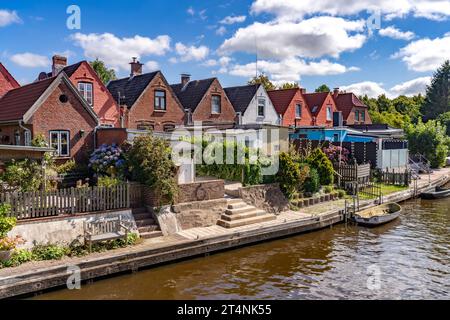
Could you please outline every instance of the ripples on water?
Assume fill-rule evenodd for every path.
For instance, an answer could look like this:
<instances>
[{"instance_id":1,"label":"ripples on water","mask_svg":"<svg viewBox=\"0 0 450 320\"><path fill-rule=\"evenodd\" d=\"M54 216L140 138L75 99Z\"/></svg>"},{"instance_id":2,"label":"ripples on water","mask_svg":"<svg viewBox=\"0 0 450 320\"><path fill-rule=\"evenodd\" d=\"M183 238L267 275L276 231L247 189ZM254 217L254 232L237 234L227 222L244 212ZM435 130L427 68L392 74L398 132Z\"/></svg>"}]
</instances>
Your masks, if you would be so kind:
<instances>
[{"instance_id":1,"label":"ripples on water","mask_svg":"<svg viewBox=\"0 0 450 320\"><path fill-rule=\"evenodd\" d=\"M139 272L135 274L113 278L82 286L80 291L56 291L37 297L41 299L450 299L449 259L450 243L450 199L436 201L410 201L403 204L403 213L400 219L387 225L372 229L341 225L326 230L275 241ZM368 289L369 276L379 269L380 275L379 288Z\"/></svg>"}]
</instances>

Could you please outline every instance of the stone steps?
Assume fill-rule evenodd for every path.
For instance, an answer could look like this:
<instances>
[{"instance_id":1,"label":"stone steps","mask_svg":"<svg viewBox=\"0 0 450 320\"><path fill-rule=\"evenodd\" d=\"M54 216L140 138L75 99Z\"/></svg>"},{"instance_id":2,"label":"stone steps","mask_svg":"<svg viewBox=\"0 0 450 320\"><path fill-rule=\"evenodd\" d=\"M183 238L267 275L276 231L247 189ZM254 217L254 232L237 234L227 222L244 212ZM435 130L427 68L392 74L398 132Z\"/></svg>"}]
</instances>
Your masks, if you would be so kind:
<instances>
[{"instance_id":1,"label":"stone steps","mask_svg":"<svg viewBox=\"0 0 450 320\"><path fill-rule=\"evenodd\" d=\"M141 238L145 239L149 239L157 237L163 236L160 228L153 218L152 214L148 212L147 208L139 208L137 209L133 209L133 215Z\"/></svg>"},{"instance_id":2,"label":"stone steps","mask_svg":"<svg viewBox=\"0 0 450 320\"><path fill-rule=\"evenodd\" d=\"M268 221L275 220L276 216L271 214L267 214L264 210L257 209L256 207L246 204L243 200L239 199L229 199L228 202L228 208L225 212L221 217L217 224L222 227L227 228L232 228Z\"/></svg>"},{"instance_id":3,"label":"stone steps","mask_svg":"<svg viewBox=\"0 0 450 320\"><path fill-rule=\"evenodd\" d=\"M158 237L162 237L163 235L162 231L152 231L150 232L140 232L140 237L143 239L150 239Z\"/></svg>"}]
</instances>

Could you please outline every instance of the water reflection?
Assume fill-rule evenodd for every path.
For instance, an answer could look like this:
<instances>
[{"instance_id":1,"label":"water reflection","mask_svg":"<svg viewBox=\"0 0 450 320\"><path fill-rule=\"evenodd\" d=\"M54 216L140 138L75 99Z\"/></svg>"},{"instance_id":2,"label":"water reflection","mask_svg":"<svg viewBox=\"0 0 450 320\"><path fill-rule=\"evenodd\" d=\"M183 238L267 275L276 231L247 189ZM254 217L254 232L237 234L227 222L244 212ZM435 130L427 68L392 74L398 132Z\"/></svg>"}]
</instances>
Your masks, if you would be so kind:
<instances>
[{"instance_id":1,"label":"water reflection","mask_svg":"<svg viewBox=\"0 0 450 320\"><path fill-rule=\"evenodd\" d=\"M398 221L373 229L341 225L320 231L196 259L97 282L90 285L84 285L80 291L55 291L36 298L41 299L265 299L446 299L450 298L449 265L450 236L449 229L449 211L450 199L429 201L414 200L403 204L404 212ZM373 267L380 271L380 290L368 287Z\"/></svg>"}]
</instances>

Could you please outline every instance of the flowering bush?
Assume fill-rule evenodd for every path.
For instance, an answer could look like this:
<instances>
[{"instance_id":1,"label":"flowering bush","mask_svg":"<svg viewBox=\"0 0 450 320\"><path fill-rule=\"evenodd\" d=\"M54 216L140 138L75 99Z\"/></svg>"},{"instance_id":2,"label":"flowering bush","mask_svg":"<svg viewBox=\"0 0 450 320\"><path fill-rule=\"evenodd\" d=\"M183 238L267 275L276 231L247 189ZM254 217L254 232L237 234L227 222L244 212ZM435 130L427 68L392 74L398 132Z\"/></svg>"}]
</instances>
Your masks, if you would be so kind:
<instances>
[{"instance_id":1,"label":"flowering bush","mask_svg":"<svg viewBox=\"0 0 450 320\"><path fill-rule=\"evenodd\" d=\"M345 164L348 162L349 158L348 158L350 153L347 149L339 146L337 146L330 144L329 148L324 148L323 151L331 162L335 164L342 162L340 163Z\"/></svg>"},{"instance_id":2,"label":"flowering bush","mask_svg":"<svg viewBox=\"0 0 450 320\"><path fill-rule=\"evenodd\" d=\"M123 176L126 168L125 164L124 155L122 149L115 144L109 145L104 144L98 149L93 152L90 158L89 163L89 167L99 176L107 175L108 176Z\"/></svg>"},{"instance_id":3,"label":"flowering bush","mask_svg":"<svg viewBox=\"0 0 450 320\"><path fill-rule=\"evenodd\" d=\"M11 238L7 237L3 238L0 238L0 251L7 251L15 249L17 245L19 245L25 243L25 242L22 237L18 236L14 237L16 238Z\"/></svg>"}]
</instances>

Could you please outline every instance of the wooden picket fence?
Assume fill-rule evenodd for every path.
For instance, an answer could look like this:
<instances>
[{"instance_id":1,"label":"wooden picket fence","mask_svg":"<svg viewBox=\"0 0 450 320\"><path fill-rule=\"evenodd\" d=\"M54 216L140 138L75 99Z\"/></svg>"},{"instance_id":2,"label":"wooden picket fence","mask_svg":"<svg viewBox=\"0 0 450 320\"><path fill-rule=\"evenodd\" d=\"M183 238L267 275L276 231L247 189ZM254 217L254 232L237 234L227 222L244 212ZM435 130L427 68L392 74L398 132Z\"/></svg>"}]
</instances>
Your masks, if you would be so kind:
<instances>
[{"instance_id":1,"label":"wooden picket fence","mask_svg":"<svg viewBox=\"0 0 450 320\"><path fill-rule=\"evenodd\" d=\"M393 185L404 186L408 186L411 184L412 180L412 173L410 170L400 171L402 172L391 170L393 171L386 170L378 172L377 179L378 177L379 182L386 184Z\"/></svg>"},{"instance_id":2,"label":"wooden picket fence","mask_svg":"<svg viewBox=\"0 0 450 320\"><path fill-rule=\"evenodd\" d=\"M345 183L353 182L357 182L360 184L364 184L370 182L371 169L370 164L353 164L345 165L341 164L340 166L336 165L334 169L337 174L337 178L336 181L340 183L341 187L345 185Z\"/></svg>"},{"instance_id":3,"label":"wooden picket fence","mask_svg":"<svg viewBox=\"0 0 450 320\"><path fill-rule=\"evenodd\" d=\"M63 215L70 215L93 212L130 208L130 185L127 183L108 188L106 187L89 187L61 189L53 191L19 192L12 192L0 193L0 203L8 203L11 207L10 216L15 217L20 220Z\"/></svg>"}]
</instances>

